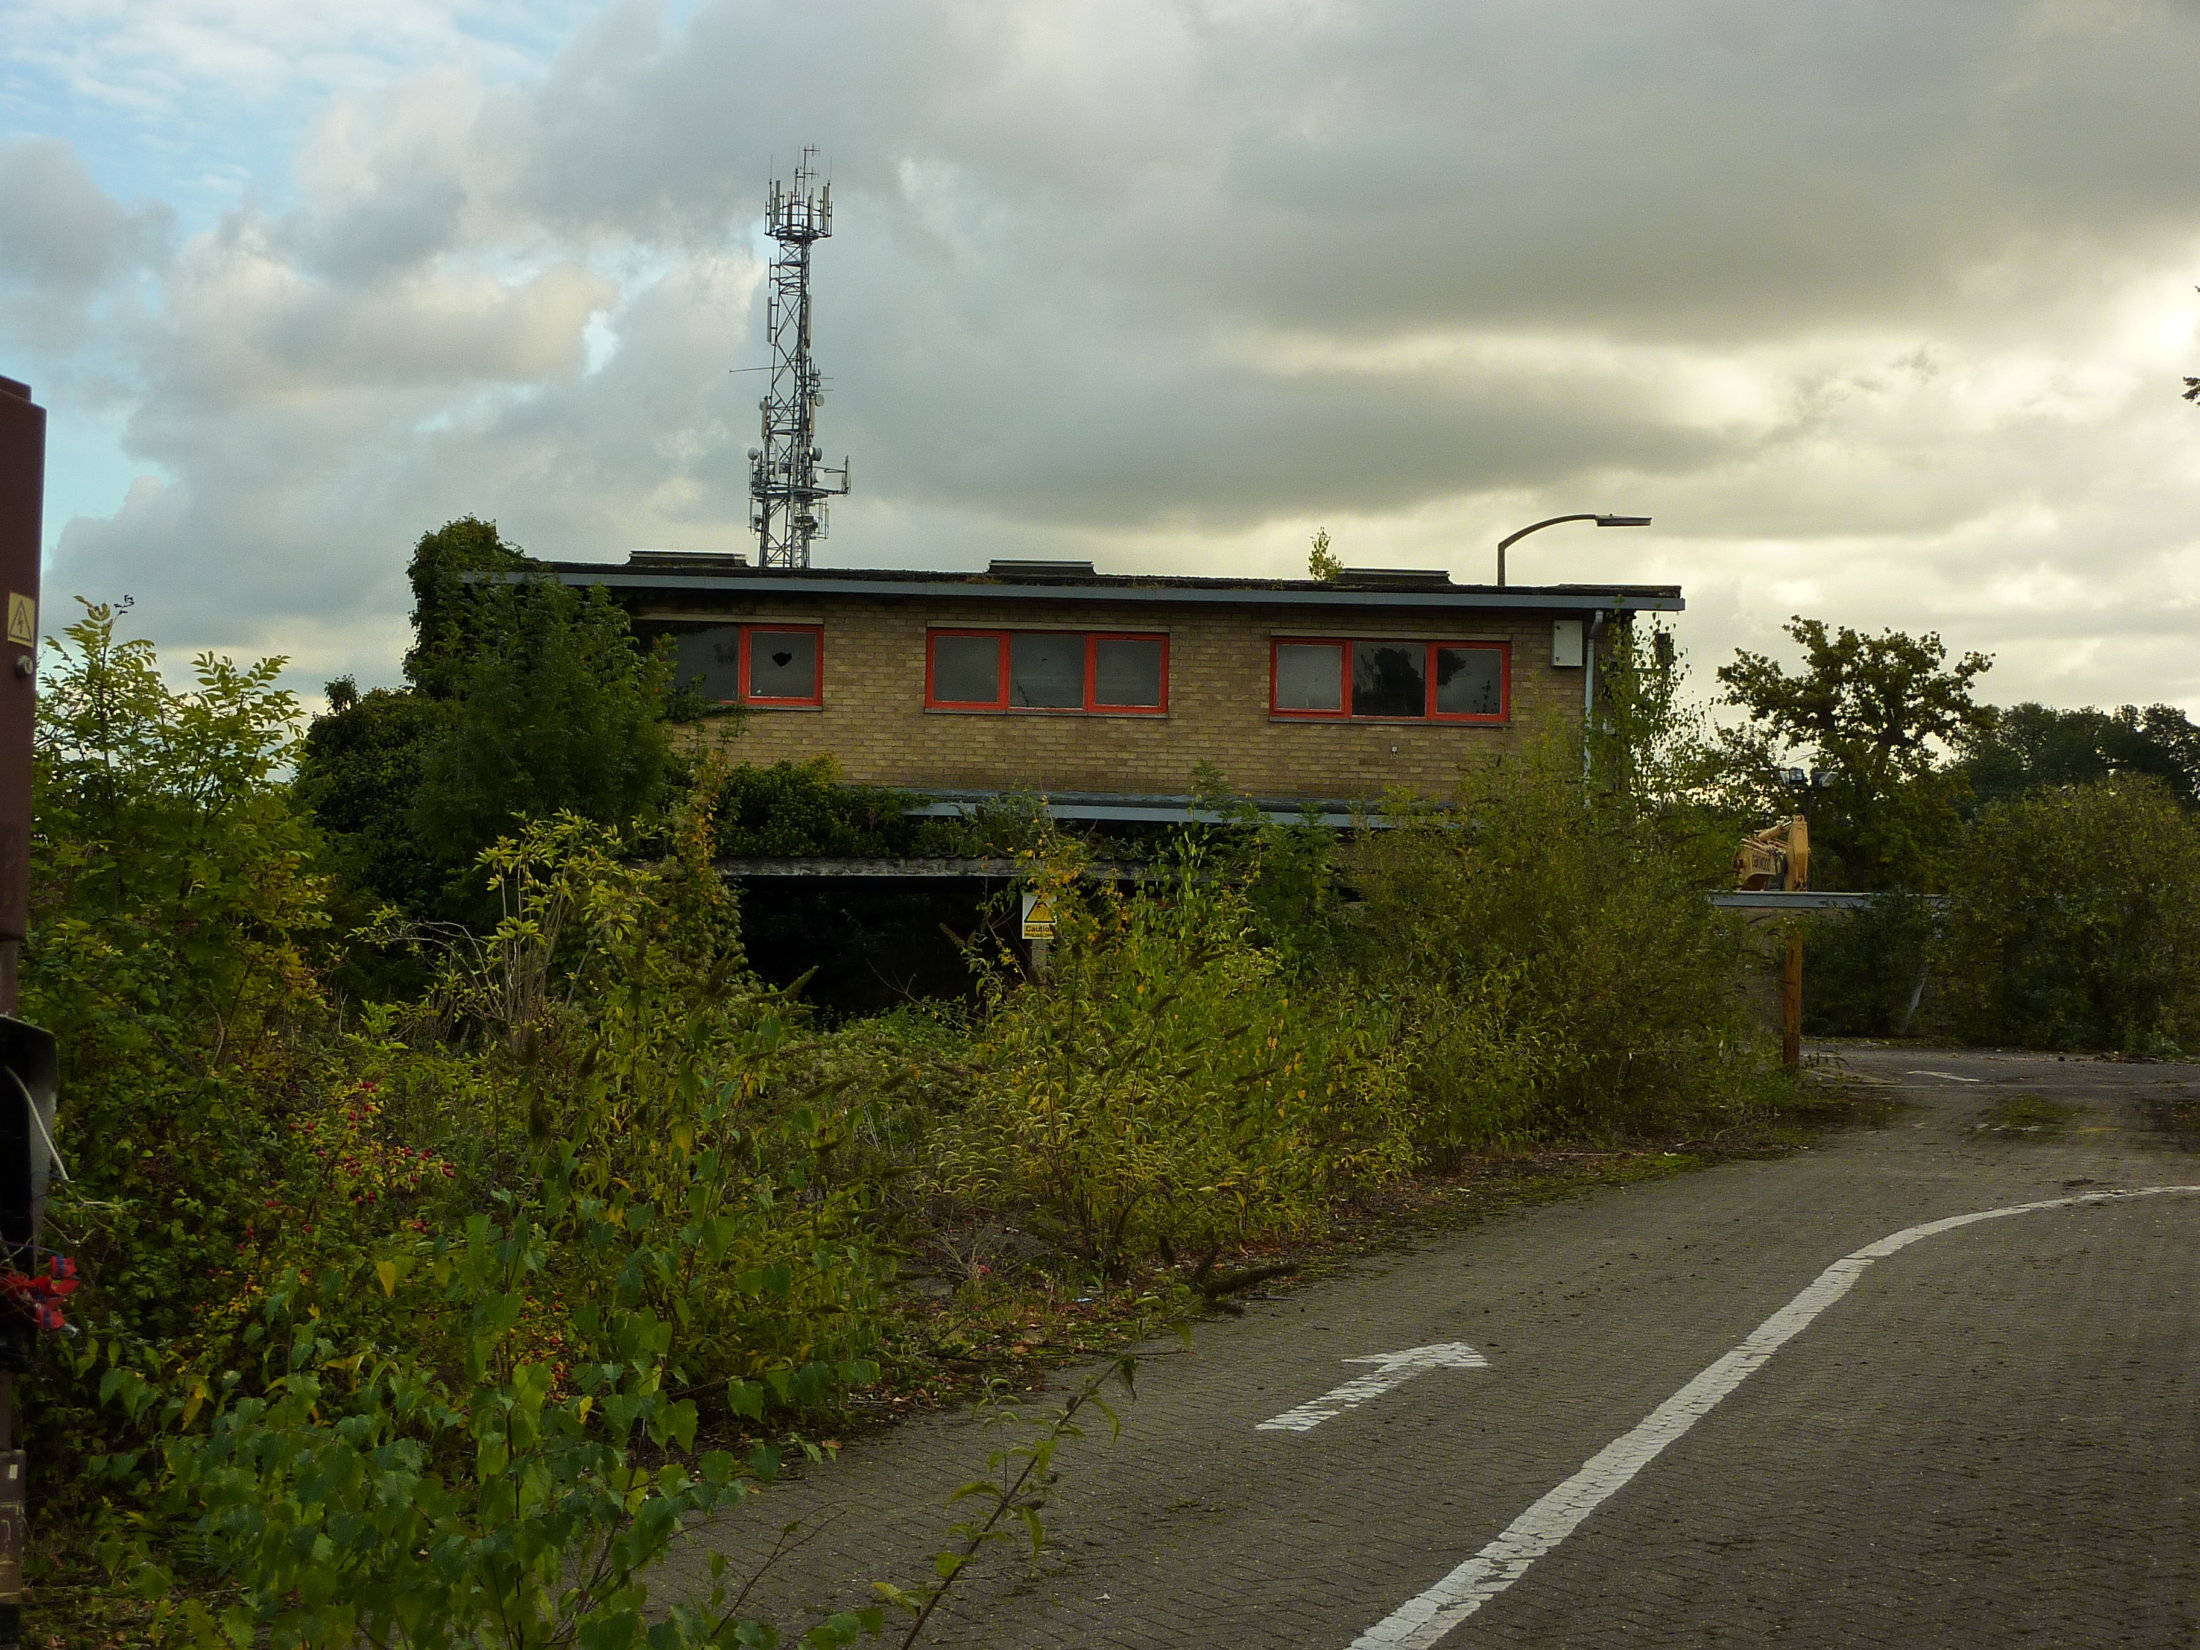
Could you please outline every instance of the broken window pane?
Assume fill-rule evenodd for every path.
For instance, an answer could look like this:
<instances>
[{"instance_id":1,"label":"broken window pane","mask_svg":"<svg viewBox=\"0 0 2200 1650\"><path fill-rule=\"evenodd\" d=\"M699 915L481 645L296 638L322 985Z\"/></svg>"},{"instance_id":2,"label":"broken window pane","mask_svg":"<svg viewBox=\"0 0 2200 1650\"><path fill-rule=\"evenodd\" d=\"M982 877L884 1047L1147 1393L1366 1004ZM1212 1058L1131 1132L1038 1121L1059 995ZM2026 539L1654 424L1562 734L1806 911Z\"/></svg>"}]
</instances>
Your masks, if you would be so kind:
<instances>
[{"instance_id":1,"label":"broken window pane","mask_svg":"<svg viewBox=\"0 0 2200 1650\"><path fill-rule=\"evenodd\" d=\"M1042 633L1015 633L1011 643L1010 704L1017 707L1080 708L1084 705L1084 637L1078 634Z\"/></svg>"},{"instance_id":2,"label":"broken window pane","mask_svg":"<svg viewBox=\"0 0 2200 1650\"><path fill-rule=\"evenodd\" d=\"M731 702L739 699L739 626L725 626L680 631L676 640L676 682L683 689L692 688L706 702Z\"/></svg>"},{"instance_id":3,"label":"broken window pane","mask_svg":"<svg viewBox=\"0 0 2200 1650\"><path fill-rule=\"evenodd\" d=\"M1439 647L1436 651L1437 694L1435 707L1440 714L1495 716L1502 714L1502 660L1496 648Z\"/></svg>"},{"instance_id":4,"label":"broken window pane","mask_svg":"<svg viewBox=\"0 0 2200 1650\"><path fill-rule=\"evenodd\" d=\"M1426 715L1425 647L1409 643L1358 642L1353 644L1353 714L1357 716L1418 717Z\"/></svg>"},{"instance_id":5,"label":"broken window pane","mask_svg":"<svg viewBox=\"0 0 2200 1650\"><path fill-rule=\"evenodd\" d=\"M1285 711L1342 711L1342 643L1278 643L1275 650L1275 709Z\"/></svg>"},{"instance_id":6,"label":"broken window pane","mask_svg":"<svg viewBox=\"0 0 2200 1650\"><path fill-rule=\"evenodd\" d=\"M1159 639L1099 638L1094 643L1094 704L1107 707L1158 708L1162 705L1162 644Z\"/></svg>"},{"instance_id":7,"label":"broken window pane","mask_svg":"<svg viewBox=\"0 0 2200 1650\"><path fill-rule=\"evenodd\" d=\"M997 705L1000 701L1000 647L997 635L934 635L932 642L932 697L937 703Z\"/></svg>"},{"instance_id":8,"label":"broken window pane","mask_svg":"<svg viewBox=\"0 0 2200 1650\"><path fill-rule=\"evenodd\" d=\"M754 629L750 633L749 672L749 693L754 698L808 700L818 698L817 639L815 632Z\"/></svg>"}]
</instances>

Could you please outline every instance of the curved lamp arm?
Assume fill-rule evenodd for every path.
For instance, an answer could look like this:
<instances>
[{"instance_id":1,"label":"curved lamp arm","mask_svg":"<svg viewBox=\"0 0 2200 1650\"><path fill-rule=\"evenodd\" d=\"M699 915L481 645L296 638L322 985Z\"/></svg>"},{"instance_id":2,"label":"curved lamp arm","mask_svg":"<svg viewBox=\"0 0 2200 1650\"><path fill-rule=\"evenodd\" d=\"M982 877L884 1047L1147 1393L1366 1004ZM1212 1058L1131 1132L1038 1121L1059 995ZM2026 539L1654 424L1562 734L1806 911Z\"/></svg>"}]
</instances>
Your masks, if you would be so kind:
<instances>
[{"instance_id":1,"label":"curved lamp arm","mask_svg":"<svg viewBox=\"0 0 2200 1650\"><path fill-rule=\"evenodd\" d=\"M1652 518L1645 516L1624 516L1595 513L1574 513L1545 519L1518 530L1500 541L1497 547L1497 585L1501 588L1506 585L1506 553L1513 544L1532 533L1557 524L1578 521L1591 521L1600 527L1626 527L1651 525Z\"/></svg>"}]
</instances>

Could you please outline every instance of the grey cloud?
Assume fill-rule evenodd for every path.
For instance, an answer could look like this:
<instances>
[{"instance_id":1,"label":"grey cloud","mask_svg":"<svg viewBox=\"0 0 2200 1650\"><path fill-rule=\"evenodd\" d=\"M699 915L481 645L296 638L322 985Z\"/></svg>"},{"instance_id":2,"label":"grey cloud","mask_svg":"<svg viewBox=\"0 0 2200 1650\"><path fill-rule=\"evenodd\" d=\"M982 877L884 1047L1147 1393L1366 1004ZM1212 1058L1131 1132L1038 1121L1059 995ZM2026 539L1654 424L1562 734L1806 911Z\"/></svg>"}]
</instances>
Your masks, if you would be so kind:
<instances>
[{"instance_id":1,"label":"grey cloud","mask_svg":"<svg viewBox=\"0 0 2200 1650\"><path fill-rule=\"evenodd\" d=\"M635 544L738 547L755 377L753 235L764 181L806 140L826 149L842 213L816 269L827 446L854 454L860 493L840 509L835 560L936 562L1045 546L1130 563L1292 566L1312 520L1351 521L1357 556L1398 544L1478 567L1491 536L1552 504L1653 510L1658 535L1539 551L1566 577L1674 576L1699 586L1709 634L1756 641L1789 607L1819 600L1858 622L1963 624L2043 648L2042 680L2103 682L2118 668L2103 635L2158 631L2194 592L2179 441L2200 439L2172 391L2185 361L2142 362L2116 312L2188 284L2179 262L2200 245L2199 111L2178 83L2200 23L2167 0L2104 7L1569 0L1026 4L1019 0L709 0L676 27L645 3L601 12L533 83L486 88L447 68L339 103L301 158L296 210L236 213L168 267L163 306L133 337L145 383L134 448L176 479L63 536L64 575L164 592L190 635L328 634L404 608L396 571L417 532L465 509L493 515L541 553L607 557Z\"/></svg>"},{"instance_id":2,"label":"grey cloud","mask_svg":"<svg viewBox=\"0 0 2200 1650\"><path fill-rule=\"evenodd\" d=\"M161 257L171 221L167 210L155 205L124 206L103 192L69 144L52 137L33 137L0 144L0 326L19 347L45 352L77 343L92 307L123 275L148 267Z\"/></svg>"}]
</instances>

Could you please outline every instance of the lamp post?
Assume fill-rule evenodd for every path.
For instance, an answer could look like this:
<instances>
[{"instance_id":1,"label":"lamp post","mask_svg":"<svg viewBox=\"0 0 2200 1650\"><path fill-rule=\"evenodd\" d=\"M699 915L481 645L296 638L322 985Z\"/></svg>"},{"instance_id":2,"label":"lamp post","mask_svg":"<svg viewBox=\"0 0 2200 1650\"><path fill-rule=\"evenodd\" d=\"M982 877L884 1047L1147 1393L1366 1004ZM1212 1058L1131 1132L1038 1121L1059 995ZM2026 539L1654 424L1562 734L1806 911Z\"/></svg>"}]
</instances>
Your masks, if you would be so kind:
<instances>
[{"instance_id":1,"label":"lamp post","mask_svg":"<svg viewBox=\"0 0 2200 1650\"><path fill-rule=\"evenodd\" d=\"M1497 547L1497 586L1503 588L1506 584L1506 554L1510 547L1521 539L1544 528L1567 522L1592 521L1599 527L1634 527L1650 525L1652 518L1645 516L1627 516L1591 513L1578 513L1558 516L1539 521L1517 531L1500 541Z\"/></svg>"}]
</instances>

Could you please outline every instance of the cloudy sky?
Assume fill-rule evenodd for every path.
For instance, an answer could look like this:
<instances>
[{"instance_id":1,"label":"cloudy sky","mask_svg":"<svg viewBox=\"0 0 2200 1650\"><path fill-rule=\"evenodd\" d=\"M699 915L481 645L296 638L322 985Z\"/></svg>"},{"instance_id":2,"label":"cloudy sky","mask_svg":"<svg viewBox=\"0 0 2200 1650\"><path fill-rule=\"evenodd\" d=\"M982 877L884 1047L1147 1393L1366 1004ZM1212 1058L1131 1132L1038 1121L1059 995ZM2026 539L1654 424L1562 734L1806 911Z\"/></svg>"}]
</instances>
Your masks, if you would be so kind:
<instances>
[{"instance_id":1,"label":"cloudy sky","mask_svg":"<svg viewBox=\"0 0 2200 1650\"><path fill-rule=\"evenodd\" d=\"M1486 579L1495 537L1538 516L1581 509L1653 514L1650 530L1554 529L1516 550L1515 579L1680 581L1696 658L1772 643L1788 613L1921 630L1997 654L1990 697L2200 705L2200 411L2178 397L2200 359L2200 9L2192 0L751 0L0 0L0 366L52 408L48 598L123 596L164 648L288 653L302 688L345 670L388 681L405 638L404 557L422 530L472 511L542 556L614 560L633 548L745 549L745 460L756 412L762 198L805 142L830 163L838 215L815 274L826 447L855 462L821 565L976 567L995 554L1089 556L1107 570L1297 573L1318 524L1352 565L1431 565Z\"/></svg>"}]
</instances>

